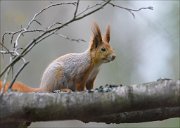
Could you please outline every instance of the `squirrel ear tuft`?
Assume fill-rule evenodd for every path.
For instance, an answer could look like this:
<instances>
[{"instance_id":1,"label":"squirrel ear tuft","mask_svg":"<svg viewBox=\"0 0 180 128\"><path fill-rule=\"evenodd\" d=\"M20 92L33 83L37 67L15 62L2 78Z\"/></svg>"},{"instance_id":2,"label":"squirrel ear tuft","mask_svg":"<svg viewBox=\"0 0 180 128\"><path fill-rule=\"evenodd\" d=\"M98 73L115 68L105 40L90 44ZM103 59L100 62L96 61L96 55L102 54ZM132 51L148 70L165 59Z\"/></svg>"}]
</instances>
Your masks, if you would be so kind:
<instances>
[{"instance_id":1,"label":"squirrel ear tuft","mask_svg":"<svg viewBox=\"0 0 180 128\"><path fill-rule=\"evenodd\" d=\"M104 39L105 41L109 43L110 39L110 25L108 25L106 29L106 33Z\"/></svg>"},{"instance_id":2,"label":"squirrel ear tuft","mask_svg":"<svg viewBox=\"0 0 180 128\"><path fill-rule=\"evenodd\" d=\"M102 42L102 39L101 32L97 23L94 22L92 28L93 35L91 47L93 48L97 48Z\"/></svg>"}]
</instances>

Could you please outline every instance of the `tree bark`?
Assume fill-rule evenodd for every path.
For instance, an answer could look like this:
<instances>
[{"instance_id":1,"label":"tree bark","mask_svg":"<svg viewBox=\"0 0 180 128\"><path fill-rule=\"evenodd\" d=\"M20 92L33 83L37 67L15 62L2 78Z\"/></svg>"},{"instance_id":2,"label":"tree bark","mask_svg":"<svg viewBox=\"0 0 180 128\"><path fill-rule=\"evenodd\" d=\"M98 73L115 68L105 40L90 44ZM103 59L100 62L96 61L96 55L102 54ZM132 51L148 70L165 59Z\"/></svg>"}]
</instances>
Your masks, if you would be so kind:
<instances>
[{"instance_id":1,"label":"tree bark","mask_svg":"<svg viewBox=\"0 0 180 128\"><path fill-rule=\"evenodd\" d=\"M5 125L13 123L15 124L19 123L39 121L66 120L76 119L85 122L94 122L117 123L144 122L157 120L161 120L176 117L180 117L180 80L160 80L148 83L131 85L130 86L116 85L107 85L94 90L93 92L83 91L85 92L59 93L23 93L13 92L1 94L0 99L0 125Z\"/></svg>"}]
</instances>

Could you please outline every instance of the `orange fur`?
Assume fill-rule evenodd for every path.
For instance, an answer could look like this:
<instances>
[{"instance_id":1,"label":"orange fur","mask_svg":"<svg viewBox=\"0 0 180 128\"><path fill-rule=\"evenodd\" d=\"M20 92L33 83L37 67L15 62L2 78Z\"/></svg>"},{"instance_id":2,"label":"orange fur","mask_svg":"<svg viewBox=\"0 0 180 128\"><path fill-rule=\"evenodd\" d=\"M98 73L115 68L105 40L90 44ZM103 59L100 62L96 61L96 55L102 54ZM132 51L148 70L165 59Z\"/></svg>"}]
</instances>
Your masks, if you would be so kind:
<instances>
[{"instance_id":1,"label":"orange fur","mask_svg":"<svg viewBox=\"0 0 180 128\"><path fill-rule=\"evenodd\" d=\"M110 39L110 26L108 25L107 27L105 36L104 36L102 40L102 38L100 30L97 24L95 22L94 27L96 28L93 28L93 35L90 45L91 43L89 50L90 48L91 53L91 57L93 61L93 64L103 63L103 60L104 62L107 58L107 60L109 59L108 56L112 56L111 55L115 57L115 56L114 52L109 43ZM104 48L107 50L103 52L102 53L101 49Z\"/></svg>"},{"instance_id":2,"label":"orange fur","mask_svg":"<svg viewBox=\"0 0 180 128\"><path fill-rule=\"evenodd\" d=\"M44 90L40 88L32 88L20 82L15 82L12 87L13 92L14 91L23 92L40 92ZM8 89L10 83L8 82L5 86L4 92L6 92ZM0 81L0 91L2 88L2 81Z\"/></svg>"}]
</instances>

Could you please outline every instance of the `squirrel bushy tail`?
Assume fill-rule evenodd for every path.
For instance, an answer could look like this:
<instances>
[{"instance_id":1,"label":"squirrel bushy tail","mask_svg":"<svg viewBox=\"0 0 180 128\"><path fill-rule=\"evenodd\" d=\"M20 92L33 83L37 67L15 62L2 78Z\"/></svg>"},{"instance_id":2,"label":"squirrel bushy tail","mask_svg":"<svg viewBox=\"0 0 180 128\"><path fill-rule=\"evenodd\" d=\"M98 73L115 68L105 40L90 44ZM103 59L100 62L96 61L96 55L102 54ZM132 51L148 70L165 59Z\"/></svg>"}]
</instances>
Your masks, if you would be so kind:
<instances>
[{"instance_id":1,"label":"squirrel bushy tail","mask_svg":"<svg viewBox=\"0 0 180 128\"><path fill-rule=\"evenodd\" d=\"M30 92L41 92L44 90L40 88L33 88L28 86L21 82L15 82L12 87L13 92L14 91L23 92L27 92L25 93ZM5 85L4 92L6 92L7 91L10 84L9 82ZM2 89L3 83L4 82L0 81L0 91Z\"/></svg>"}]
</instances>

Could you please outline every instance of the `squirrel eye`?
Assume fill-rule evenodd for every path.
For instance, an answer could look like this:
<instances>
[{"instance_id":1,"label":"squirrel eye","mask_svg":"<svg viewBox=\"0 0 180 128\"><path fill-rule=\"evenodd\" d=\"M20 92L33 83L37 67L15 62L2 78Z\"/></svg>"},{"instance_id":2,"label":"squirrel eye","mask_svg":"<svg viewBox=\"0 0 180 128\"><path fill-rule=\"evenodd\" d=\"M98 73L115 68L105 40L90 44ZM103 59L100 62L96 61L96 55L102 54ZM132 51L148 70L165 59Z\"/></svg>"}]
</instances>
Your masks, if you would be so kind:
<instances>
[{"instance_id":1,"label":"squirrel eye","mask_svg":"<svg viewBox=\"0 0 180 128\"><path fill-rule=\"evenodd\" d=\"M106 51L106 49L105 48L101 48L101 51Z\"/></svg>"}]
</instances>

